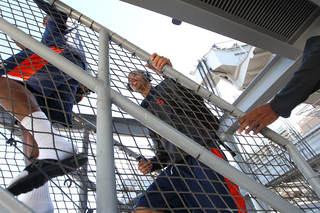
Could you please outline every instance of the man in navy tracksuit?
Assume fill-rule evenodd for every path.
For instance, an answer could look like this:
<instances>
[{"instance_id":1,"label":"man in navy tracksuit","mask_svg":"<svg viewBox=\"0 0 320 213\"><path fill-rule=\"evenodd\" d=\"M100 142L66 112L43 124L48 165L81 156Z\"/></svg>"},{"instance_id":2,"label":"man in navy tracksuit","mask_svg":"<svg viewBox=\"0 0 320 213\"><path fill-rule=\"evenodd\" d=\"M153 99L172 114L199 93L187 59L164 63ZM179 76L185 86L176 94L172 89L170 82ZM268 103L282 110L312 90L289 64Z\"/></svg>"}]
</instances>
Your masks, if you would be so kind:
<instances>
[{"instance_id":1,"label":"man in navy tracksuit","mask_svg":"<svg viewBox=\"0 0 320 213\"><path fill-rule=\"evenodd\" d=\"M25 170L12 180L10 185L7 189L15 195L28 192L45 184L47 180L60 175L63 175L65 171L69 172L84 164L87 160L85 156L76 155L77 151L77 147L59 135L53 127L48 119L66 126L72 124L72 108L75 101L75 93L79 83L30 50L20 45L22 51L2 61L0 68L0 104L16 118L23 131L24 151L27 166ZM71 33L73 29L67 29L67 15L42 0L33 0L47 15L43 22L45 29L42 38L41 43L46 45L53 51L66 58L73 63L84 69L86 66L85 58L80 49L69 46L67 42L67 36ZM69 167L63 169L57 164L53 165L58 161ZM30 205L33 209L37 209L37 212L42 212L43 206L33 208L31 203ZM29 198L28 202L33 202Z\"/></svg>"},{"instance_id":2,"label":"man in navy tracksuit","mask_svg":"<svg viewBox=\"0 0 320 213\"><path fill-rule=\"evenodd\" d=\"M136 205L136 212L165 212L169 207L175 209L176 212L189 212L188 210L195 212L238 212L240 209L245 211L245 204L235 185L225 178L159 135L150 130L149 131L150 136L155 144L156 154L153 158L139 162L138 169L144 174L160 169L164 169L162 172L148 188L146 192L139 200ZM164 76L165 78L158 86L152 87L150 83L151 78L147 72L141 71L132 71L129 75L129 89L141 93L145 98L141 105L144 108L195 141L211 150L213 153L226 160L217 143L219 139L215 132L219 127L219 121L209 110L205 105L201 97L193 93L173 80ZM172 66L170 60L153 53L150 59L154 61L154 66L161 69L166 64ZM231 195L237 195L236 199ZM159 73L155 68L153 70Z\"/></svg>"}]
</instances>

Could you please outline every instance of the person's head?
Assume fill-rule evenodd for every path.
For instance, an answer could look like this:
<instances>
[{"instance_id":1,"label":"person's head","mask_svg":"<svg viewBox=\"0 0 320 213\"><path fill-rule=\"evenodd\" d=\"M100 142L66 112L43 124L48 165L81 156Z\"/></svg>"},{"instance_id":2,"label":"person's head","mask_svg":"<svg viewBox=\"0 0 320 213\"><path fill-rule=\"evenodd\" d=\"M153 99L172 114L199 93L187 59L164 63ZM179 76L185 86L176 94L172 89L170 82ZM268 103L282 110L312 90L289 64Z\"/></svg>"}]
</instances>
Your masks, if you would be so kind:
<instances>
[{"instance_id":1,"label":"person's head","mask_svg":"<svg viewBox=\"0 0 320 213\"><path fill-rule=\"evenodd\" d=\"M48 15L44 17L43 22L43 26L46 27L48 22L51 18L52 17Z\"/></svg>"},{"instance_id":2,"label":"person's head","mask_svg":"<svg viewBox=\"0 0 320 213\"><path fill-rule=\"evenodd\" d=\"M130 72L128 76L128 84L127 86L130 91L133 91L143 93L148 93L151 87L150 83L152 79L151 78L150 74L148 72L139 70L135 70L135 71Z\"/></svg>"}]
</instances>

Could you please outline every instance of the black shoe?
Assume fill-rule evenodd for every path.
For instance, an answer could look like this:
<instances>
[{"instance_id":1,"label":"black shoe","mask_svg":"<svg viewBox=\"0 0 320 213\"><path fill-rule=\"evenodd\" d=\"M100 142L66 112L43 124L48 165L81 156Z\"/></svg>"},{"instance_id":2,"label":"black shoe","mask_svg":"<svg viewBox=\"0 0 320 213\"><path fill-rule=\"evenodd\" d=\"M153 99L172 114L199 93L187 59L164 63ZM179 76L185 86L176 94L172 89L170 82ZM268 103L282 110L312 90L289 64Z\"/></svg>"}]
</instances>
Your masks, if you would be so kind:
<instances>
[{"instance_id":1,"label":"black shoe","mask_svg":"<svg viewBox=\"0 0 320 213\"><path fill-rule=\"evenodd\" d=\"M24 169L19 175L15 177L10 185L7 189L9 191L16 196L22 193L26 193L45 184L49 180L56 177L64 175L70 172L75 170L85 164L88 160L84 153L80 153L75 156L72 156L60 162L56 160L49 159L49 160L43 159L45 160L36 160L31 164Z\"/></svg>"}]
</instances>

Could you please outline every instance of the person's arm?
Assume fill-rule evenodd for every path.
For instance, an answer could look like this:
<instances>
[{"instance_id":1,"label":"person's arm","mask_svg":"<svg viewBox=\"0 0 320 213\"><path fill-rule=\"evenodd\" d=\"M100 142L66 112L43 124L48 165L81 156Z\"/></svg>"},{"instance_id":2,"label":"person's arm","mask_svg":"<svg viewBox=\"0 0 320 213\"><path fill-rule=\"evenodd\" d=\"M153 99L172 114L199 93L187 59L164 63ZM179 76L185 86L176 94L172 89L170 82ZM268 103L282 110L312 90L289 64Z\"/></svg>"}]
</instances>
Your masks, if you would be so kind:
<instances>
[{"instance_id":1,"label":"person's arm","mask_svg":"<svg viewBox=\"0 0 320 213\"><path fill-rule=\"evenodd\" d=\"M18 42L16 40L12 39L17 46L22 50L25 50L26 49L25 46L24 46Z\"/></svg>"},{"instance_id":2,"label":"person's arm","mask_svg":"<svg viewBox=\"0 0 320 213\"><path fill-rule=\"evenodd\" d=\"M166 167L167 164L166 163L169 158L168 153L167 153L163 151L158 151L156 155L152 158L148 160L152 165L151 170L150 168L151 172L153 171L163 169L161 168ZM160 162L162 163L159 163Z\"/></svg>"},{"instance_id":3,"label":"person's arm","mask_svg":"<svg viewBox=\"0 0 320 213\"><path fill-rule=\"evenodd\" d=\"M161 168L166 167L166 163L170 158L167 152L165 152L164 148L161 141L161 136L149 129L149 134L154 144L154 148L156 151L156 155L153 157L149 159L141 159L143 160L138 163L138 170L144 174L148 174L148 173L153 171L163 169Z\"/></svg>"},{"instance_id":4,"label":"person's arm","mask_svg":"<svg viewBox=\"0 0 320 213\"><path fill-rule=\"evenodd\" d=\"M150 159L148 159L148 162L140 161L138 164L138 169L141 173L145 174L149 174L147 173L151 172L152 168L153 168L153 164L151 162L150 164Z\"/></svg>"},{"instance_id":5,"label":"person's arm","mask_svg":"<svg viewBox=\"0 0 320 213\"><path fill-rule=\"evenodd\" d=\"M155 156L150 159L146 159L147 161L147 162L144 160L139 162L138 165L138 170L144 174L148 174L148 173L153 171L163 169L161 168L166 167L166 165L165 163L169 157L167 153L163 151L160 151L158 150ZM159 163L160 162L162 163Z\"/></svg>"},{"instance_id":6,"label":"person's arm","mask_svg":"<svg viewBox=\"0 0 320 213\"><path fill-rule=\"evenodd\" d=\"M319 69L320 53L319 55L320 47L320 37L313 37L307 41L301 66L293 75L293 76L290 80L278 94L267 104L262 105L258 107L251 112L242 117L239 121L240 129L239 127L238 133L241 133L246 127L250 127L244 132L247 134L252 130L257 127L253 134L259 133L262 129L275 121L280 116L285 118L289 117L293 109L298 105L308 99L309 96L320 88L320 78Z\"/></svg>"},{"instance_id":7,"label":"person's arm","mask_svg":"<svg viewBox=\"0 0 320 213\"><path fill-rule=\"evenodd\" d=\"M280 116L286 118L290 116L292 110L298 105L308 99L311 94L320 89L320 75L319 71L320 65L319 63L320 59L320 36L315 36L308 39L305 46L301 65L298 70L294 73L292 78L290 80L280 92L270 101L270 105L274 112Z\"/></svg>"},{"instance_id":8,"label":"person's arm","mask_svg":"<svg viewBox=\"0 0 320 213\"><path fill-rule=\"evenodd\" d=\"M56 46L60 47L61 45L64 46L66 45L65 35L68 33L67 28L66 22L68 18L68 16L64 13L56 9L56 8L42 0L33 0L38 6L40 9L44 11L47 15L43 20L43 25L45 26L45 30L42 35L41 43L42 43L48 46Z\"/></svg>"},{"instance_id":9,"label":"person's arm","mask_svg":"<svg viewBox=\"0 0 320 213\"><path fill-rule=\"evenodd\" d=\"M54 7L48 3L47 3L42 0L33 0L38 6L41 9L48 15L52 18L48 21L48 25L50 26L51 31L59 31L57 30L63 31L67 29L66 23L68 16L64 13L63 12L58 10Z\"/></svg>"},{"instance_id":10,"label":"person's arm","mask_svg":"<svg viewBox=\"0 0 320 213\"><path fill-rule=\"evenodd\" d=\"M156 151L156 155L150 159L149 160L149 161L152 165L151 169L149 170L153 171L161 169L164 167L166 167L166 162L170 159L169 155L165 150L162 143L161 138L162 137L151 130L149 130L149 134L154 144L154 147Z\"/></svg>"},{"instance_id":11,"label":"person's arm","mask_svg":"<svg viewBox=\"0 0 320 213\"><path fill-rule=\"evenodd\" d=\"M217 130L219 127L219 121L210 111L205 105L202 98L195 94L193 94L184 87L178 83L173 80L166 79L163 88L167 90L168 94L173 94L179 98L181 104L186 104L189 106L182 107L195 114L196 118L200 119L207 128L211 130ZM146 66L157 73L162 75L166 77L163 73L158 70L163 68L166 65L172 66L171 60L165 57L161 56L160 57L157 53L153 53L150 59L153 61L153 67L148 64ZM210 123L206 122L209 121Z\"/></svg>"}]
</instances>

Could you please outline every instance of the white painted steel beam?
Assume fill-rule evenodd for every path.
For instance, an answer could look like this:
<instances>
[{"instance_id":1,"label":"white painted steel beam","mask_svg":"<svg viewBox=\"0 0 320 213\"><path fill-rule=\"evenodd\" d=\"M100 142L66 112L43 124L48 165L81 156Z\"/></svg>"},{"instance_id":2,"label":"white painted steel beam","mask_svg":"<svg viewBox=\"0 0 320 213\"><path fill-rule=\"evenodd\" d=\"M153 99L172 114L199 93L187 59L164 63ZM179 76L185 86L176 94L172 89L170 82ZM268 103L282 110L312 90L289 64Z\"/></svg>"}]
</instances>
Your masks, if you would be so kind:
<instances>
[{"instance_id":1,"label":"white painted steel beam","mask_svg":"<svg viewBox=\"0 0 320 213\"><path fill-rule=\"evenodd\" d=\"M98 79L102 82L96 91L97 95L97 154L96 152L97 160L97 191L96 189L97 197L97 212L101 213L104 212L118 212L115 171L114 158L113 139L112 116L112 112L111 108L112 104L110 93L109 64L109 35L107 31L101 29L100 33L99 46L99 62Z\"/></svg>"}]
</instances>

